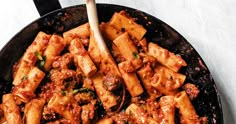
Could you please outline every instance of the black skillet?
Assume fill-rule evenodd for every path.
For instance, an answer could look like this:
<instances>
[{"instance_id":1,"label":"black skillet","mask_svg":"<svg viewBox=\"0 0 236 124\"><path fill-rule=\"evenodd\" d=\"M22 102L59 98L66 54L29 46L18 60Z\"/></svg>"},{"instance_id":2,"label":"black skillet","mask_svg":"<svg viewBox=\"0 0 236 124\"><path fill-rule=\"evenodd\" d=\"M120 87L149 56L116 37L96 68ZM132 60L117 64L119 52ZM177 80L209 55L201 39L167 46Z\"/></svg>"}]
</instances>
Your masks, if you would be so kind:
<instances>
[{"instance_id":1,"label":"black skillet","mask_svg":"<svg viewBox=\"0 0 236 124\"><path fill-rule=\"evenodd\" d=\"M130 8L122 6L107 4L99 4L97 5L99 21L109 21L113 13L123 10L127 11L131 16L137 18L137 22L143 25L147 29L146 38L150 41L158 43L161 46L177 54L181 55L188 65L186 68L181 69L181 73L187 75L186 82L192 82L197 85L200 89L200 93L198 97L193 102L195 108L197 112L200 116L208 116L208 124L223 124L223 114L220 100L218 92L216 86L208 69L203 61L199 55L193 47L176 31L165 23L158 19L148 14L135 9ZM55 33L60 34L63 32L75 27L88 21L87 16L86 9L85 5L79 5L61 9L61 7L58 0L34 0L36 6L39 12L42 17L33 22L27 26L14 36L5 46L0 52L0 96L10 91L12 87L12 67L16 61L20 58L26 49L28 45L32 42L36 35L39 31L43 31L50 34Z\"/></svg>"}]
</instances>

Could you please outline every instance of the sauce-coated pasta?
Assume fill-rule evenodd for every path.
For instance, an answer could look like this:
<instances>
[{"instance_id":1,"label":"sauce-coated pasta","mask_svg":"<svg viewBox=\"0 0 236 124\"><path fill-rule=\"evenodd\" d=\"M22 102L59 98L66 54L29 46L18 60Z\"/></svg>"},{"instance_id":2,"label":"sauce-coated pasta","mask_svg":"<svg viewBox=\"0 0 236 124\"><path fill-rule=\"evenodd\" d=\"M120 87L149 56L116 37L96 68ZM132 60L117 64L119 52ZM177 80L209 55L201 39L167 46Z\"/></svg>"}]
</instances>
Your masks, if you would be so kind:
<instances>
[{"instance_id":1,"label":"sauce-coated pasta","mask_svg":"<svg viewBox=\"0 0 236 124\"><path fill-rule=\"evenodd\" d=\"M185 82L186 76L179 72L180 68L188 65L180 56L173 53L153 42L147 42L145 36L146 30L143 26L138 24L125 11L115 13L109 22L102 22L100 26L100 30L110 50L112 57L108 59L103 59L101 55L92 32L88 23L79 26L66 32L64 32L62 36L58 34L47 34L40 31L19 61L15 64L13 72L13 88L11 93L3 95L0 107L0 113L1 123L20 123L24 123L28 124L33 123L37 124L41 123L56 124L87 124L91 123L104 124L171 124L175 123L188 124L202 124L206 123L206 117L199 117L190 101L196 98L199 92L198 88L193 84Z\"/></svg>"}]
</instances>

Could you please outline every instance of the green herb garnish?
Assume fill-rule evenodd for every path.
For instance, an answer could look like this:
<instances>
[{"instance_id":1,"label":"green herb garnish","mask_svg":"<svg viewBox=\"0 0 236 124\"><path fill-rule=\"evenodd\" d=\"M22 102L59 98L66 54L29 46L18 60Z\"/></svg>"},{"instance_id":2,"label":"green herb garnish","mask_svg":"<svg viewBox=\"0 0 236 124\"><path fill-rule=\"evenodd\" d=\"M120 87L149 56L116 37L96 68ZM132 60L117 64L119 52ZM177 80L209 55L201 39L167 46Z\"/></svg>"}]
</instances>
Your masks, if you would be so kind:
<instances>
[{"instance_id":1,"label":"green herb garnish","mask_svg":"<svg viewBox=\"0 0 236 124\"><path fill-rule=\"evenodd\" d=\"M42 70L44 70L45 60L46 60L46 56L43 56L38 52L37 51L34 53L38 59L38 61L36 63L37 67L41 69Z\"/></svg>"},{"instance_id":2,"label":"green herb garnish","mask_svg":"<svg viewBox=\"0 0 236 124\"><path fill-rule=\"evenodd\" d=\"M73 90L73 94L80 93L89 93L94 99L96 97L94 93L91 89L87 88L81 88L79 89L75 89Z\"/></svg>"},{"instance_id":3,"label":"green herb garnish","mask_svg":"<svg viewBox=\"0 0 236 124\"><path fill-rule=\"evenodd\" d=\"M133 52L134 59L135 57L136 59L139 58L138 53L137 52Z\"/></svg>"},{"instance_id":4,"label":"green herb garnish","mask_svg":"<svg viewBox=\"0 0 236 124\"><path fill-rule=\"evenodd\" d=\"M21 80L23 81L27 79L29 77L27 76L23 76Z\"/></svg>"},{"instance_id":5,"label":"green herb garnish","mask_svg":"<svg viewBox=\"0 0 236 124\"><path fill-rule=\"evenodd\" d=\"M61 90L61 93L64 97L66 95L66 91L65 90Z\"/></svg>"},{"instance_id":6,"label":"green herb garnish","mask_svg":"<svg viewBox=\"0 0 236 124\"><path fill-rule=\"evenodd\" d=\"M38 52L37 51L34 53L39 60L43 60L43 59L42 55Z\"/></svg>"},{"instance_id":7,"label":"green herb garnish","mask_svg":"<svg viewBox=\"0 0 236 124\"><path fill-rule=\"evenodd\" d=\"M77 89L79 93L80 92L87 92L91 90L88 88L79 88L81 89Z\"/></svg>"},{"instance_id":8,"label":"green herb garnish","mask_svg":"<svg viewBox=\"0 0 236 124\"><path fill-rule=\"evenodd\" d=\"M78 93L79 89L74 89L73 91L73 95L74 94Z\"/></svg>"},{"instance_id":9,"label":"green herb garnish","mask_svg":"<svg viewBox=\"0 0 236 124\"><path fill-rule=\"evenodd\" d=\"M125 119L123 119L124 124L129 124L129 122Z\"/></svg>"}]
</instances>

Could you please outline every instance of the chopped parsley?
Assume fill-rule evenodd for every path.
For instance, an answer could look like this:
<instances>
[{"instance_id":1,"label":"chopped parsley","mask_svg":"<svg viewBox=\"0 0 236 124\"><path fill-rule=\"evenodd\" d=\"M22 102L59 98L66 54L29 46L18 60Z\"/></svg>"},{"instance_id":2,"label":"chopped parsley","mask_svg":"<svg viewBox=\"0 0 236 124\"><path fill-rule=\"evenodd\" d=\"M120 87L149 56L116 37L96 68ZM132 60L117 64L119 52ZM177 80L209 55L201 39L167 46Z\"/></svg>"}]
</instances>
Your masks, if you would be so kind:
<instances>
[{"instance_id":1,"label":"chopped parsley","mask_svg":"<svg viewBox=\"0 0 236 124\"><path fill-rule=\"evenodd\" d=\"M74 89L73 92L73 94L75 94L79 92L79 89Z\"/></svg>"},{"instance_id":2,"label":"chopped parsley","mask_svg":"<svg viewBox=\"0 0 236 124\"><path fill-rule=\"evenodd\" d=\"M64 97L66 95L66 91L65 90L61 90L61 93Z\"/></svg>"},{"instance_id":3,"label":"chopped parsley","mask_svg":"<svg viewBox=\"0 0 236 124\"><path fill-rule=\"evenodd\" d=\"M135 57L136 59L139 58L138 53L137 52L133 52L134 59Z\"/></svg>"},{"instance_id":4,"label":"chopped parsley","mask_svg":"<svg viewBox=\"0 0 236 124\"><path fill-rule=\"evenodd\" d=\"M88 88L81 88L79 89L75 89L73 90L73 94L80 93L85 93L85 92L90 94L94 99L96 96L92 90Z\"/></svg>"},{"instance_id":5,"label":"chopped parsley","mask_svg":"<svg viewBox=\"0 0 236 124\"><path fill-rule=\"evenodd\" d=\"M129 122L125 119L123 119L124 124L129 124Z\"/></svg>"},{"instance_id":6,"label":"chopped parsley","mask_svg":"<svg viewBox=\"0 0 236 124\"><path fill-rule=\"evenodd\" d=\"M38 52L37 51L34 53L39 60L43 60L43 59L42 55Z\"/></svg>"},{"instance_id":7,"label":"chopped parsley","mask_svg":"<svg viewBox=\"0 0 236 124\"><path fill-rule=\"evenodd\" d=\"M38 59L37 63L35 64L42 70L44 70L44 68L46 57L41 55L40 53L36 51L34 54L35 54Z\"/></svg>"},{"instance_id":8,"label":"chopped parsley","mask_svg":"<svg viewBox=\"0 0 236 124\"><path fill-rule=\"evenodd\" d=\"M23 76L21 80L23 81L27 79L29 77L27 76Z\"/></svg>"}]
</instances>

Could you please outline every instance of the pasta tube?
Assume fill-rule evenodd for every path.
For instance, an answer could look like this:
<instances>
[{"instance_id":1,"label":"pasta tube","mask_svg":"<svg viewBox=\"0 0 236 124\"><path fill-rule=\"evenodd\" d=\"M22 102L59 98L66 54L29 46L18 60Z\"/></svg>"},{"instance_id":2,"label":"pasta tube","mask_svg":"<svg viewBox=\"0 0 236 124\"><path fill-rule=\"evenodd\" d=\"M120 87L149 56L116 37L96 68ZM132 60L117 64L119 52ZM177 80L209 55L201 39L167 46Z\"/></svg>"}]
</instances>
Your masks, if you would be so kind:
<instances>
[{"instance_id":1,"label":"pasta tube","mask_svg":"<svg viewBox=\"0 0 236 124\"><path fill-rule=\"evenodd\" d=\"M123 78L127 88L132 97L135 97L142 94L144 91L140 83L140 82L137 77L135 72L130 72L130 73L125 71L125 64L127 64L127 61L124 62L120 63L119 62L118 66L121 73L122 77Z\"/></svg>"},{"instance_id":2,"label":"pasta tube","mask_svg":"<svg viewBox=\"0 0 236 124\"><path fill-rule=\"evenodd\" d=\"M26 124L40 124L41 117L44 104L45 104L45 100L41 99L34 99L32 100L28 103L25 105L25 107L24 111Z\"/></svg>"},{"instance_id":3,"label":"pasta tube","mask_svg":"<svg viewBox=\"0 0 236 124\"><path fill-rule=\"evenodd\" d=\"M2 105L4 113L5 119L6 117L7 124L23 124L22 121L19 109L14 99L14 96L11 94L5 94L4 96L3 94L2 100L3 104Z\"/></svg>"},{"instance_id":4,"label":"pasta tube","mask_svg":"<svg viewBox=\"0 0 236 124\"><path fill-rule=\"evenodd\" d=\"M69 49L70 53L72 53L74 55L75 63L77 63L77 64L81 69L86 76L90 76L94 74L95 72L96 74L97 69L87 52L84 48L82 43L81 43L80 39L74 39L73 41L72 39Z\"/></svg>"},{"instance_id":5,"label":"pasta tube","mask_svg":"<svg viewBox=\"0 0 236 124\"><path fill-rule=\"evenodd\" d=\"M68 95L66 96L62 96L58 94L54 94L52 98L49 100L48 104L48 108L52 109L53 110L59 114L66 119L70 120L72 122L70 123L76 124L80 124L80 118L77 118L80 116L81 108L81 107L76 104L73 104L73 99L72 97ZM73 114L73 111L77 111L75 112ZM69 106L70 105L72 106ZM77 115L78 114L80 115Z\"/></svg>"},{"instance_id":6,"label":"pasta tube","mask_svg":"<svg viewBox=\"0 0 236 124\"><path fill-rule=\"evenodd\" d=\"M14 77L12 78L14 78L13 82L13 86L14 84L15 86L20 84L25 76L27 76L32 67L33 66L25 61L20 61L20 62L17 66L17 68L14 73Z\"/></svg>"},{"instance_id":7,"label":"pasta tube","mask_svg":"<svg viewBox=\"0 0 236 124\"><path fill-rule=\"evenodd\" d=\"M180 57L182 56L178 56L173 53L169 52L168 50L161 47L154 43L151 43L151 41L148 45L148 54L156 58L158 62L162 64L175 72L178 72L179 70L182 66L186 66L187 65L185 61Z\"/></svg>"},{"instance_id":8,"label":"pasta tube","mask_svg":"<svg viewBox=\"0 0 236 124\"><path fill-rule=\"evenodd\" d=\"M174 99L176 103L176 107L179 108L179 111L181 115L181 121L182 119L181 123L184 124L194 124L199 123L199 119L198 118L199 116L197 115L195 110L192 104L185 91L183 91L179 92L178 94L176 94Z\"/></svg>"},{"instance_id":9,"label":"pasta tube","mask_svg":"<svg viewBox=\"0 0 236 124\"><path fill-rule=\"evenodd\" d=\"M31 100L35 95L34 93L36 89L44 77L45 75L45 73L36 67L33 67L30 71L29 73L21 83L15 87L14 86L13 92L12 92L15 97L16 95L16 98L22 102L26 103L29 102L30 98Z\"/></svg>"},{"instance_id":10,"label":"pasta tube","mask_svg":"<svg viewBox=\"0 0 236 124\"><path fill-rule=\"evenodd\" d=\"M96 65L99 65L101 62L101 58L100 51L94 37L93 33L90 34L90 39L88 48L88 52L91 58Z\"/></svg>"},{"instance_id":11,"label":"pasta tube","mask_svg":"<svg viewBox=\"0 0 236 124\"><path fill-rule=\"evenodd\" d=\"M130 105L129 105L125 111L126 114L131 116L135 119L138 124L158 124L154 119L149 116L148 115L142 108L133 103Z\"/></svg>"},{"instance_id":12,"label":"pasta tube","mask_svg":"<svg viewBox=\"0 0 236 124\"><path fill-rule=\"evenodd\" d=\"M71 41L76 38L88 38L90 35L90 28L89 23L84 23L86 24L83 24L66 32L63 33L64 41L65 39L66 44L70 44Z\"/></svg>"},{"instance_id":13,"label":"pasta tube","mask_svg":"<svg viewBox=\"0 0 236 124\"><path fill-rule=\"evenodd\" d=\"M160 99L160 106L162 114L164 115L162 121L161 119L161 123L169 124L173 124L175 123L174 119L175 121L175 105L174 96L162 96Z\"/></svg>"},{"instance_id":14,"label":"pasta tube","mask_svg":"<svg viewBox=\"0 0 236 124\"><path fill-rule=\"evenodd\" d=\"M170 90L164 86L162 82L165 82L165 78L163 74L164 73L155 73L153 77L152 78L151 85L162 93L166 95L173 95L177 93L177 90Z\"/></svg>"},{"instance_id":15,"label":"pasta tube","mask_svg":"<svg viewBox=\"0 0 236 124\"><path fill-rule=\"evenodd\" d=\"M139 76L141 80L142 81L145 88L147 92L150 96L150 97L155 99L156 98L160 97L160 96L163 94L159 92L161 91L159 91L151 85L151 81L154 74L153 70L151 69L150 65L147 65L143 67L138 71L137 72L137 73Z\"/></svg>"},{"instance_id":16,"label":"pasta tube","mask_svg":"<svg viewBox=\"0 0 236 124\"><path fill-rule=\"evenodd\" d=\"M134 53L138 54L138 53L137 49L133 43L130 39L128 33L125 33L123 34L118 37L113 41L116 46L117 46L120 51L122 55L126 60L130 60L135 59Z\"/></svg>"},{"instance_id":17,"label":"pasta tube","mask_svg":"<svg viewBox=\"0 0 236 124\"><path fill-rule=\"evenodd\" d=\"M52 35L52 37L50 39L49 44L44 52L44 54L43 54L46 58L45 60L44 69L47 71L51 68L52 64L55 59L55 57L59 55L64 48L66 44L63 39L63 38L57 35Z\"/></svg>"},{"instance_id":18,"label":"pasta tube","mask_svg":"<svg viewBox=\"0 0 236 124\"><path fill-rule=\"evenodd\" d=\"M122 34L123 33L112 26L108 23L101 22L103 23L100 24L100 29L103 35L107 38L112 41L116 39L118 36Z\"/></svg>"},{"instance_id":19,"label":"pasta tube","mask_svg":"<svg viewBox=\"0 0 236 124\"><path fill-rule=\"evenodd\" d=\"M129 18L124 15L123 15L120 13L114 13L114 15L112 17L110 21L110 25L114 27L120 31L125 31L129 33L132 37L133 38L138 39L136 40L141 40L145 33L146 33L146 29L144 28L140 25L133 21L133 19Z\"/></svg>"},{"instance_id":20,"label":"pasta tube","mask_svg":"<svg viewBox=\"0 0 236 124\"><path fill-rule=\"evenodd\" d=\"M31 64L33 66L36 62L38 58L37 57L36 52L41 55L42 55L43 52L46 48L50 39L51 35L49 35L43 32L39 32L33 42L27 49L22 58L22 60L27 62Z\"/></svg>"},{"instance_id":21,"label":"pasta tube","mask_svg":"<svg viewBox=\"0 0 236 124\"><path fill-rule=\"evenodd\" d=\"M127 61L131 61L135 68L139 68L142 64L142 62L139 57L138 55L138 51L136 47L130 39L128 33L125 33L116 38L113 42L117 47L122 55Z\"/></svg>"},{"instance_id":22,"label":"pasta tube","mask_svg":"<svg viewBox=\"0 0 236 124\"><path fill-rule=\"evenodd\" d=\"M92 79L95 89L95 90L105 109L108 110L113 107L117 105L117 99L110 91L106 90L106 89L103 85L103 78L102 74L98 73L97 73L90 78Z\"/></svg>"},{"instance_id":23,"label":"pasta tube","mask_svg":"<svg viewBox=\"0 0 236 124\"><path fill-rule=\"evenodd\" d=\"M186 76L182 74L178 73L175 72L166 67L159 64L154 68L155 73L160 74L164 75L163 76L162 78L163 78L162 82L161 82L165 88L167 88L169 90L173 90L177 89L183 85L186 78Z\"/></svg>"},{"instance_id":24,"label":"pasta tube","mask_svg":"<svg viewBox=\"0 0 236 124\"><path fill-rule=\"evenodd\" d=\"M14 85L18 85L21 81L23 77L27 75L30 69L30 67L34 66L36 62L38 59L37 54L42 55L42 54L46 48L48 44L49 40L51 36L43 32L39 32L33 42L27 49L24 54L19 63L21 65L18 65L18 69L16 70L13 82Z\"/></svg>"}]
</instances>

